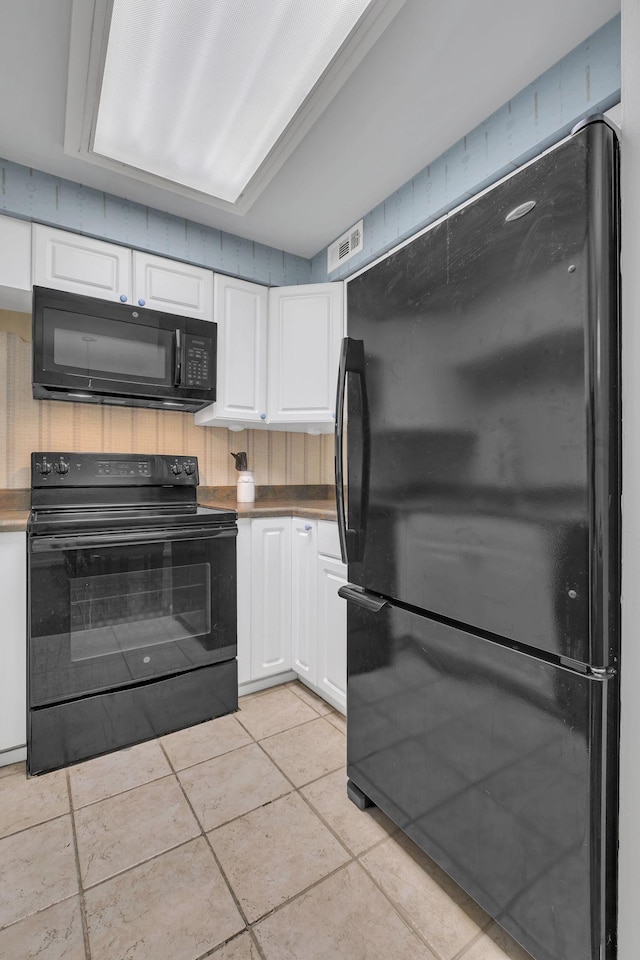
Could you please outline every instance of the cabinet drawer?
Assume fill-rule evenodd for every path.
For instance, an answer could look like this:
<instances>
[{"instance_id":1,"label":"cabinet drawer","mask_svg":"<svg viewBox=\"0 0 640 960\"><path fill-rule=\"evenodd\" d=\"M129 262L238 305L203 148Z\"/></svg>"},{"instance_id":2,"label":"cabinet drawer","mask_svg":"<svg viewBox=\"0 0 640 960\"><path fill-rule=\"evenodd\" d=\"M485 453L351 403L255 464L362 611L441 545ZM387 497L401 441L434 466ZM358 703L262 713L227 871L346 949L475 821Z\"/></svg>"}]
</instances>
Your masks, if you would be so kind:
<instances>
[{"instance_id":1,"label":"cabinet drawer","mask_svg":"<svg viewBox=\"0 0 640 960\"><path fill-rule=\"evenodd\" d=\"M319 554L341 560L341 555L338 530L338 526L336 522L326 521L318 521L318 550Z\"/></svg>"}]
</instances>

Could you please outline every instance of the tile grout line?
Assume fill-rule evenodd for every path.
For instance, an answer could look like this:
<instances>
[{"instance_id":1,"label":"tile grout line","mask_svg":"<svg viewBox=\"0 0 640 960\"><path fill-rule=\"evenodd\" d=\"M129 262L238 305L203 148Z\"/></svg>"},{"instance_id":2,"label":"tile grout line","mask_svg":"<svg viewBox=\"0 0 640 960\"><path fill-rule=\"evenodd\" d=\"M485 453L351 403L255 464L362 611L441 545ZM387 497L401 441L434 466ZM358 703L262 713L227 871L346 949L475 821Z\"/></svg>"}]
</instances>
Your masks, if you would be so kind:
<instances>
[{"instance_id":1,"label":"tile grout line","mask_svg":"<svg viewBox=\"0 0 640 960\"><path fill-rule=\"evenodd\" d=\"M75 811L72 792L69 768L66 768L65 773L69 802L76 868L78 881L78 887L85 954L85 960L91 960L91 950L88 926L87 909L83 880L81 871L75 817Z\"/></svg>"},{"instance_id":2,"label":"tile grout line","mask_svg":"<svg viewBox=\"0 0 640 960\"><path fill-rule=\"evenodd\" d=\"M280 912L285 908L289 906L297 900L306 895L325 881L339 873L342 870L357 862L351 855L348 860L334 868L322 877L314 881L282 903L277 905L260 917L251 923L249 929L253 929L267 919Z\"/></svg>"},{"instance_id":3,"label":"tile grout line","mask_svg":"<svg viewBox=\"0 0 640 960\"><path fill-rule=\"evenodd\" d=\"M120 797L132 792L138 789L171 777L173 773L172 768L168 773L166 772L159 776L127 788L105 796L86 804L82 804L77 807L78 811L88 809L106 801ZM66 769L72 769L72 766ZM92 762L90 760L84 762Z\"/></svg>"},{"instance_id":4,"label":"tile grout line","mask_svg":"<svg viewBox=\"0 0 640 960\"><path fill-rule=\"evenodd\" d=\"M269 734L261 738L262 741L290 731L299 727L306 726L319 720L325 720L328 724L330 721L326 720L326 716L320 715L319 714L314 717L294 724L290 727L280 730L273 734ZM256 742L259 742L247 727L237 714L232 715L241 723L246 732L250 734ZM237 713L241 713L240 709ZM333 727L335 725L329 724Z\"/></svg>"},{"instance_id":5,"label":"tile grout line","mask_svg":"<svg viewBox=\"0 0 640 960\"><path fill-rule=\"evenodd\" d=\"M164 746L158 738L158 742L172 770L179 788L201 831L200 835L203 837L213 857L215 863L223 879L232 898L240 917L244 924L244 930L249 930L249 925L248 920L225 872L216 854L209 837L192 804ZM208 956L212 956L212 951L208 951L194 960L202 960ZM218 944L213 948L214 952L224 944ZM244 931L239 931L237 937Z\"/></svg>"},{"instance_id":6,"label":"tile grout line","mask_svg":"<svg viewBox=\"0 0 640 960\"><path fill-rule=\"evenodd\" d=\"M492 920L485 928L481 929L479 933L475 936L456 953L450 960L463 960L464 955L486 934L491 924Z\"/></svg>"},{"instance_id":7,"label":"tile grout line","mask_svg":"<svg viewBox=\"0 0 640 960\"><path fill-rule=\"evenodd\" d=\"M385 890L376 878L358 857L357 861L362 870L388 902L403 923L429 950L433 955L436 960L451 960L451 958L445 957L417 929L401 907L392 900L390 895Z\"/></svg>"},{"instance_id":8,"label":"tile grout line","mask_svg":"<svg viewBox=\"0 0 640 960\"><path fill-rule=\"evenodd\" d=\"M285 796L289 796L293 793L298 795L302 801L318 819L340 845L347 855L348 859L341 864L288 899L252 922L249 922L245 914L222 865L217 856L213 847L209 834L214 833L218 827L213 828L210 832L206 832L189 800L189 799L179 778L179 772L174 770L175 775L178 782L188 804L201 828L216 863L228 887L241 916L245 923L245 929L251 936L259 952L261 958L266 959L254 932L254 927L265 919L281 909L291 903L299 897L307 893L324 881L352 863L357 862L356 858L324 820L310 804L301 792L301 787L297 787L278 765L262 746L260 741L256 740L253 734L242 724L243 728L270 761L282 775L291 785L292 789L288 793L260 805L252 810L231 819L223 824L217 825L220 827L225 826L257 810L270 805ZM198 957L197 960L202 960L213 955L222 945L218 944L214 950ZM317 778L301 786L306 786L337 771L328 771ZM166 751L163 744L160 744L163 751L172 769L174 769L171 760ZM304 721L284 731L278 732L286 732L298 726L303 726L311 721ZM317 719L322 717L318 715ZM241 722L237 716L235 717Z\"/></svg>"}]
</instances>

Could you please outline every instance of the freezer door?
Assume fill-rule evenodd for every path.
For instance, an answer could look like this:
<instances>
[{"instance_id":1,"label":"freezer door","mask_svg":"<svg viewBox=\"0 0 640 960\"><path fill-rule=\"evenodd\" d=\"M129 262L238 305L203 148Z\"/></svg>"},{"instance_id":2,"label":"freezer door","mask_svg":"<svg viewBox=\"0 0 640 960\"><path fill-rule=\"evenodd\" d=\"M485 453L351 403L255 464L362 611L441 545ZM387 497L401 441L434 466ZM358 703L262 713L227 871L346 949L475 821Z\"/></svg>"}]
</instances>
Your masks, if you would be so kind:
<instances>
[{"instance_id":1,"label":"freezer door","mask_svg":"<svg viewBox=\"0 0 640 960\"><path fill-rule=\"evenodd\" d=\"M617 586L618 465L616 167L613 133L603 124L593 124L347 284L349 342L360 344L362 370L346 363L348 427L346 528L351 545L349 580L370 590L483 631L581 662L604 666L614 659Z\"/></svg>"},{"instance_id":2,"label":"freezer door","mask_svg":"<svg viewBox=\"0 0 640 960\"><path fill-rule=\"evenodd\" d=\"M388 604L368 609L348 603L348 681L347 770L350 780L383 810L537 960L602 960L609 957L614 926L616 767L607 765L615 729L617 682L593 680Z\"/></svg>"}]
</instances>

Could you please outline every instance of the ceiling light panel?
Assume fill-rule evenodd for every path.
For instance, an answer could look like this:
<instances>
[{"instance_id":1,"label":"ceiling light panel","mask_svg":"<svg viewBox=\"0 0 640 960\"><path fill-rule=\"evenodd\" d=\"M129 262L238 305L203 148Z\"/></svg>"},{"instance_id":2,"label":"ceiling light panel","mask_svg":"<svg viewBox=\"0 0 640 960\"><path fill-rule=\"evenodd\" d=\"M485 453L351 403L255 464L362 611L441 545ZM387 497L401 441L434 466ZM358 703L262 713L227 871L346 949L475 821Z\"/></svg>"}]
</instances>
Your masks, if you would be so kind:
<instances>
[{"instance_id":1,"label":"ceiling light panel","mask_svg":"<svg viewBox=\"0 0 640 960\"><path fill-rule=\"evenodd\" d=\"M122 0L114 0L92 150L106 157L234 204L374 0Z\"/></svg>"}]
</instances>

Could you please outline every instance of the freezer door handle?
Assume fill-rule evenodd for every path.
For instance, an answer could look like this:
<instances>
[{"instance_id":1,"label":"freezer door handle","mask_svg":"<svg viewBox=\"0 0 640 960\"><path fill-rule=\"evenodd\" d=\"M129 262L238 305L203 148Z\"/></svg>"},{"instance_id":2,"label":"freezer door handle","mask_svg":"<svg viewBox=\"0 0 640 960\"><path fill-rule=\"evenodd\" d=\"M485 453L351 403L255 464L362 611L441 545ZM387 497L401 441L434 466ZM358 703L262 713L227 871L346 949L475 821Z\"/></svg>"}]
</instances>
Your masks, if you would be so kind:
<instances>
[{"instance_id":1,"label":"freezer door handle","mask_svg":"<svg viewBox=\"0 0 640 960\"><path fill-rule=\"evenodd\" d=\"M357 586L348 585L344 585L338 589L338 595L346 600L357 604L371 612L377 613L381 611L384 607L388 606L388 601L378 596L369 593Z\"/></svg>"},{"instance_id":2,"label":"freezer door handle","mask_svg":"<svg viewBox=\"0 0 640 960\"><path fill-rule=\"evenodd\" d=\"M343 562L347 563L361 561L364 544L365 522L368 500L369 446L369 418L365 374L364 341L345 337L342 344L338 377L336 404L335 447L335 474L338 529ZM353 528L348 526L344 494L344 430L345 394L348 373L359 377L361 396L362 467L360 488L358 492L359 503L358 507L359 527ZM353 490L353 481L349 489Z\"/></svg>"}]
</instances>

